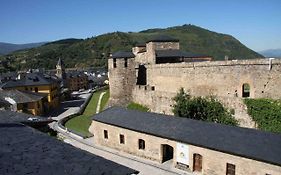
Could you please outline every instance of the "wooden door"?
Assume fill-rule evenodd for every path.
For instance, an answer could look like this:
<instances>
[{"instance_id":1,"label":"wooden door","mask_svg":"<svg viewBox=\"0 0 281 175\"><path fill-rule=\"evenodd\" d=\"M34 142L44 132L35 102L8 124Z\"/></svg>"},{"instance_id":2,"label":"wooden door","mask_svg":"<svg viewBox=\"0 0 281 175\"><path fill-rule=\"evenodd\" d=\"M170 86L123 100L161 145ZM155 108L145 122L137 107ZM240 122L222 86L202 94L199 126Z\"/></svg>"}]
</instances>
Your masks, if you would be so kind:
<instances>
[{"instance_id":1,"label":"wooden door","mask_svg":"<svg viewBox=\"0 0 281 175\"><path fill-rule=\"evenodd\" d=\"M202 156L199 154L194 154L193 157L193 171L197 171L201 172L202 170Z\"/></svg>"}]
</instances>

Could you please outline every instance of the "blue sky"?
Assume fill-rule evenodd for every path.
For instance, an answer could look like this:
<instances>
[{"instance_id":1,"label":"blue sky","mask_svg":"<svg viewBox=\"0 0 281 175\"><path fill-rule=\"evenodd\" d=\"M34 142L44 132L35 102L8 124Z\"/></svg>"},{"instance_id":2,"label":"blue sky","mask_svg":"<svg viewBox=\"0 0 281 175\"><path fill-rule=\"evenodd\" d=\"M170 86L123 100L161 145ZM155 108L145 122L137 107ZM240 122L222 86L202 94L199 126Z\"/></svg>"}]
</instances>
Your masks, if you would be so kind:
<instances>
[{"instance_id":1,"label":"blue sky","mask_svg":"<svg viewBox=\"0 0 281 175\"><path fill-rule=\"evenodd\" d=\"M139 1L131 0L0 0L0 42L23 43L50 41L66 38L86 38L109 32L120 31L138 31L150 28L163 28L178 25L189 24L193 24L216 32L229 34L233 36L250 48L257 51L268 49L281 48L281 0L180 0L143 0Z\"/></svg>"}]
</instances>

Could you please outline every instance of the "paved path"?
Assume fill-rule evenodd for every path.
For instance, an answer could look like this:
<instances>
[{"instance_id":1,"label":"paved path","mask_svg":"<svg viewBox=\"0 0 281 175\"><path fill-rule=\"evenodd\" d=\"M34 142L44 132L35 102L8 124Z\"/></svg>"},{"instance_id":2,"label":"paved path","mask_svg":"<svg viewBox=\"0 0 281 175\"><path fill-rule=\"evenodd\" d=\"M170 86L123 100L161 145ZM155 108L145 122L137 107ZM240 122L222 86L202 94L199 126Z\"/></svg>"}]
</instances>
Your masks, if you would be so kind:
<instances>
[{"instance_id":1,"label":"paved path","mask_svg":"<svg viewBox=\"0 0 281 175\"><path fill-rule=\"evenodd\" d=\"M126 153L122 152L106 147L101 147L94 144L93 137L88 138L84 139L66 130L61 129L58 125L58 122L54 122L50 124L50 127L57 131L60 135L64 137L64 142L68 143L76 147L102 157L109 160L136 170L140 172L139 175L177 175L181 174L186 175L191 175L192 173L185 172L177 169L172 166L172 162L167 162L163 164L157 163L157 162L142 158ZM68 109L56 117L52 118L58 120L63 118L67 116L79 108L80 107L75 105L67 108ZM101 110L100 109L100 102L105 92L100 94L97 111ZM84 95L79 97L82 99L87 98L87 94L83 94Z\"/></svg>"},{"instance_id":2,"label":"paved path","mask_svg":"<svg viewBox=\"0 0 281 175\"><path fill-rule=\"evenodd\" d=\"M93 137L86 139L81 139L72 137L67 134L63 134L63 137L65 137L64 142L68 143L76 147L107 159L136 170L140 172L139 175L177 175L181 174L186 175L192 175L192 173L185 172L172 167L172 162L168 162L163 164L157 163L157 162L142 158L129 154L105 147L101 147L93 144Z\"/></svg>"},{"instance_id":3,"label":"paved path","mask_svg":"<svg viewBox=\"0 0 281 175\"><path fill-rule=\"evenodd\" d=\"M106 93L107 92L102 92L99 97L99 98L96 110L96 114L98 114L100 110L100 107L102 98Z\"/></svg>"}]
</instances>

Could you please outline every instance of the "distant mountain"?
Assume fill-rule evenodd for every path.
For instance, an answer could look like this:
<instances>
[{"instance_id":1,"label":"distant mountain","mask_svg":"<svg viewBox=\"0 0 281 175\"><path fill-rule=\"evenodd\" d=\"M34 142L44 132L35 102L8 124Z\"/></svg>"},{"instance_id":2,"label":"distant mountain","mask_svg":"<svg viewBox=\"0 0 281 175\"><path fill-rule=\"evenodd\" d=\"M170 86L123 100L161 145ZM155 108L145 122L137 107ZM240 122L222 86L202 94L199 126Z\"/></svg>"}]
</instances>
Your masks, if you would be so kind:
<instances>
[{"instance_id":1,"label":"distant mountain","mask_svg":"<svg viewBox=\"0 0 281 175\"><path fill-rule=\"evenodd\" d=\"M261 51L259 53L266 57L274 57L281 58L281 48L279 49L272 49Z\"/></svg>"},{"instance_id":2,"label":"distant mountain","mask_svg":"<svg viewBox=\"0 0 281 175\"><path fill-rule=\"evenodd\" d=\"M17 51L5 56L0 57L0 60L7 60L14 69L18 70L32 68L41 68L54 69L59 57L63 59L67 67L79 67L102 66L107 66L107 59L110 53L120 50L131 50L132 47L138 43L144 43L148 40L157 35L168 35L180 40L180 48L185 51L204 54L212 56L216 60L223 60L226 54L231 59L245 59L262 58L263 56L246 47L236 39L230 35L222 34L207 30L194 25L184 25L182 26L178 26L161 29L150 29L138 32L117 32L109 33L86 39L74 39L72 38L48 43L38 47L26 50Z\"/></svg>"},{"instance_id":3,"label":"distant mountain","mask_svg":"<svg viewBox=\"0 0 281 175\"><path fill-rule=\"evenodd\" d=\"M3 55L8 54L14 51L25 49L34 48L34 47L38 47L46 43L46 42L35 43L21 44L15 44L0 42L0 54Z\"/></svg>"}]
</instances>

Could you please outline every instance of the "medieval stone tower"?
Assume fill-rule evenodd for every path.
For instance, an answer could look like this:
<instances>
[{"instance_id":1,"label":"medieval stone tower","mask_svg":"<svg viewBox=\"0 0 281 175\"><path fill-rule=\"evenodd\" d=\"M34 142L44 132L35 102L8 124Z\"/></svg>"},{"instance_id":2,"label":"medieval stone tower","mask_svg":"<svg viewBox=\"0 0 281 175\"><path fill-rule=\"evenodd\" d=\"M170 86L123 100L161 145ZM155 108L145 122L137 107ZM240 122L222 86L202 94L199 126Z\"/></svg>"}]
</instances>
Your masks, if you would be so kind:
<instances>
[{"instance_id":1,"label":"medieval stone tower","mask_svg":"<svg viewBox=\"0 0 281 175\"><path fill-rule=\"evenodd\" d=\"M108 65L110 84L109 83L110 89L110 101L111 105L121 105L121 106L131 101L132 95L132 91L136 82L135 75L135 70L134 59L135 55L131 52L127 52L119 51L121 52L117 52L110 56L108 60Z\"/></svg>"},{"instance_id":2,"label":"medieval stone tower","mask_svg":"<svg viewBox=\"0 0 281 175\"><path fill-rule=\"evenodd\" d=\"M61 79L65 79L66 77L65 71L65 67L64 63L60 57L56 66L56 76L60 78Z\"/></svg>"}]
</instances>

